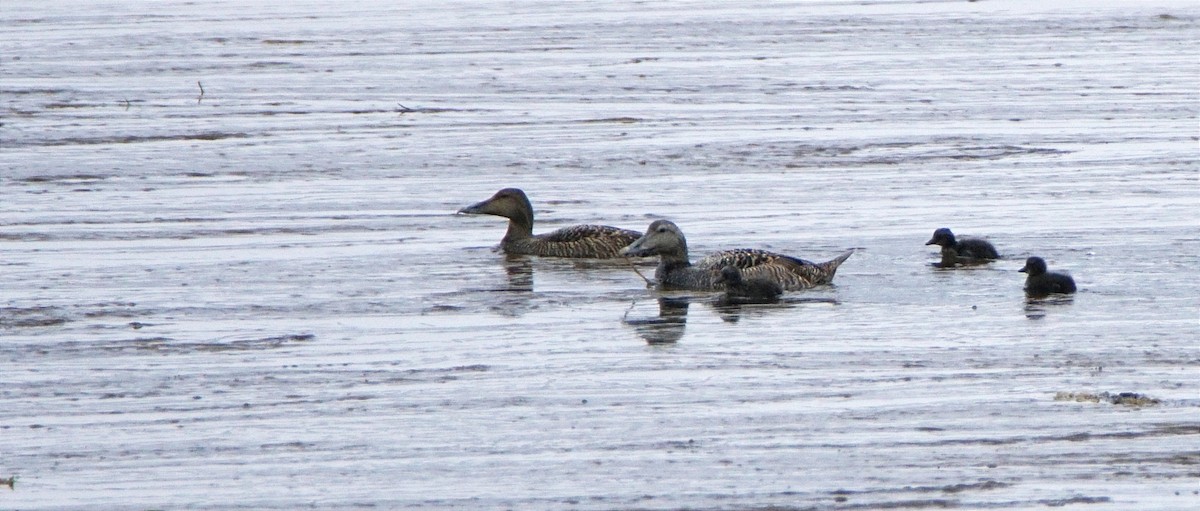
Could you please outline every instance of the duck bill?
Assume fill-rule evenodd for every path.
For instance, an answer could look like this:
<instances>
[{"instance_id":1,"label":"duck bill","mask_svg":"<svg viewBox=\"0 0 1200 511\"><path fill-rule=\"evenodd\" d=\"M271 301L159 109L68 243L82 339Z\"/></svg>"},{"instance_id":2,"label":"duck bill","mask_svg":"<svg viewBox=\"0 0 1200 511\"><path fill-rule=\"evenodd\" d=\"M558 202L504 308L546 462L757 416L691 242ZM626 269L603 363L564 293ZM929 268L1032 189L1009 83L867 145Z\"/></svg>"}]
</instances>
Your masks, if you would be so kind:
<instances>
[{"instance_id":1,"label":"duck bill","mask_svg":"<svg viewBox=\"0 0 1200 511\"><path fill-rule=\"evenodd\" d=\"M647 238L644 236L639 238L629 245L623 248L619 252L620 255L628 257L644 257L654 255L651 250L644 248L644 242Z\"/></svg>"},{"instance_id":2,"label":"duck bill","mask_svg":"<svg viewBox=\"0 0 1200 511\"><path fill-rule=\"evenodd\" d=\"M1028 273L1028 266L1025 266L1018 270L1018 272L1024 273Z\"/></svg>"},{"instance_id":3,"label":"duck bill","mask_svg":"<svg viewBox=\"0 0 1200 511\"><path fill-rule=\"evenodd\" d=\"M490 201L483 201L462 208L457 211L456 214L465 214L469 215L474 214L486 214L486 208Z\"/></svg>"},{"instance_id":4,"label":"duck bill","mask_svg":"<svg viewBox=\"0 0 1200 511\"><path fill-rule=\"evenodd\" d=\"M931 245L936 245L938 244L936 239L931 239L925 243L926 246Z\"/></svg>"}]
</instances>

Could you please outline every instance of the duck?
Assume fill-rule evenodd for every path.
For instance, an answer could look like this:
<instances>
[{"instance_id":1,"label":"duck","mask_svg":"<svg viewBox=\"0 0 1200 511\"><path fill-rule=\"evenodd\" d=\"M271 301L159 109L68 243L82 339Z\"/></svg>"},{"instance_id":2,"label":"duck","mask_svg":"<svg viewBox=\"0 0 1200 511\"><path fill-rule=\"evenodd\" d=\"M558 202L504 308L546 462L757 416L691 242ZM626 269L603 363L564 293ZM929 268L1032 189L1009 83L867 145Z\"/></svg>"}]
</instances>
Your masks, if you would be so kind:
<instances>
[{"instance_id":1,"label":"duck","mask_svg":"<svg viewBox=\"0 0 1200 511\"><path fill-rule=\"evenodd\" d=\"M1068 274L1047 271L1047 265L1044 259L1035 256L1027 259L1024 267L1017 271L1028 274L1024 289L1027 295L1034 297L1042 297L1056 293L1068 294L1076 292L1077 288L1073 278Z\"/></svg>"},{"instance_id":2,"label":"duck","mask_svg":"<svg viewBox=\"0 0 1200 511\"><path fill-rule=\"evenodd\" d=\"M958 240L949 228L940 228L934 231L932 238L924 244L941 246L941 258L940 267L950 268L960 265L979 264L986 263L999 258L999 254L991 243L983 239L965 237Z\"/></svg>"},{"instance_id":3,"label":"duck","mask_svg":"<svg viewBox=\"0 0 1200 511\"><path fill-rule=\"evenodd\" d=\"M764 278L773 281L788 291L806 289L831 282L838 268L854 251L850 250L827 262L815 263L794 257L758 249L736 249L720 251L706 256L693 265L689 258L686 239L678 226L669 220L662 219L654 221L643 235L620 251L621 255L633 257L647 257L657 255L660 259L655 274L660 287L704 291L718 291L726 288L719 280L721 269L731 265L740 271L744 279Z\"/></svg>"},{"instance_id":4,"label":"duck","mask_svg":"<svg viewBox=\"0 0 1200 511\"><path fill-rule=\"evenodd\" d=\"M768 303L775 303L783 293L783 289L776 281L763 277L759 277L748 279L743 278L741 270L731 264L722 267L716 282L725 286L725 293L720 302L728 304Z\"/></svg>"},{"instance_id":5,"label":"duck","mask_svg":"<svg viewBox=\"0 0 1200 511\"><path fill-rule=\"evenodd\" d=\"M618 252L642 235L637 231L604 225L576 225L537 235L533 234L534 213L531 203L523 190L516 188L504 188L485 200L457 210L459 214L486 214L504 217L509 220L507 231L500 244L500 249L508 254L552 257L608 259L620 257Z\"/></svg>"}]
</instances>

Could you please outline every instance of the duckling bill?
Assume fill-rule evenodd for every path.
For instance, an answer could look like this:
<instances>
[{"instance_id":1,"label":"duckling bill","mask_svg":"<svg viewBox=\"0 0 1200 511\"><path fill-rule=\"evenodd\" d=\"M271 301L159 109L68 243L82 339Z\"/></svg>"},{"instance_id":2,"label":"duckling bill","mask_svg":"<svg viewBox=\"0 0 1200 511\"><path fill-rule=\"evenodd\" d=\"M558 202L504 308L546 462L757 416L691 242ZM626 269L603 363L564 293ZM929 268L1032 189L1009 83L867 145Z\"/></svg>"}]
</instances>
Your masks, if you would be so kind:
<instances>
[{"instance_id":1,"label":"duckling bill","mask_svg":"<svg viewBox=\"0 0 1200 511\"><path fill-rule=\"evenodd\" d=\"M619 257L619 251L640 237L639 232L605 225L576 225L537 235L533 234L534 211L530 202L523 190L515 188L504 188L486 200L460 209L459 214L485 214L503 217L509 220L508 229L500 244L502 250L509 254L575 258L597 258L602 259Z\"/></svg>"},{"instance_id":2,"label":"duckling bill","mask_svg":"<svg viewBox=\"0 0 1200 511\"><path fill-rule=\"evenodd\" d=\"M991 243L982 239L965 237L957 239L949 228L939 228L934 233L932 237L925 245L937 245L941 247L941 258L940 267L950 268L960 265L966 265L987 263L999 258L999 254Z\"/></svg>"},{"instance_id":3,"label":"duckling bill","mask_svg":"<svg viewBox=\"0 0 1200 511\"><path fill-rule=\"evenodd\" d=\"M721 251L707 256L693 265L689 258L686 239L677 225L667 220L657 220L650 225L645 234L620 251L622 255L640 257L657 255L660 259L655 275L659 285L668 288L708 291L722 290L726 285L719 281L721 269L729 265L737 268L745 279L765 279L776 283L785 290L795 290L806 289L831 282L838 268L854 251L848 251L828 262L815 263L798 258L758 249L738 249Z\"/></svg>"},{"instance_id":4,"label":"duckling bill","mask_svg":"<svg viewBox=\"0 0 1200 511\"><path fill-rule=\"evenodd\" d=\"M1042 297L1057 293L1068 294L1076 292L1076 284L1071 276L1063 273L1048 272L1046 263L1041 257L1028 257L1025 266L1021 268L1019 272L1027 273L1027 277L1024 290L1030 297Z\"/></svg>"}]
</instances>

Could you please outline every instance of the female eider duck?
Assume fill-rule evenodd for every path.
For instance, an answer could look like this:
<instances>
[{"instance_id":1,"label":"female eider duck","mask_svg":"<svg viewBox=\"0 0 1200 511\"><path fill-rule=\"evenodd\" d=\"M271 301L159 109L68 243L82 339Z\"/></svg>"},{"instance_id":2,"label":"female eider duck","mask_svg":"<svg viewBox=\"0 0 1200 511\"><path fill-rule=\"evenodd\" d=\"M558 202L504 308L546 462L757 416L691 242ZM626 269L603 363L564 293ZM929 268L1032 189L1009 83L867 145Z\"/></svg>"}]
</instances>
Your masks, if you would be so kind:
<instances>
[{"instance_id":1,"label":"female eider duck","mask_svg":"<svg viewBox=\"0 0 1200 511\"><path fill-rule=\"evenodd\" d=\"M508 229L499 246L507 254L578 258L616 258L620 250L638 238L641 234L636 231L601 225L576 225L537 235L532 234L534 216L532 205L523 191L516 188L504 188L486 200L460 209L459 214L488 214L509 218Z\"/></svg>"},{"instance_id":2,"label":"female eider duck","mask_svg":"<svg viewBox=\"0 0 1200 511\"><path fill-rule=\"evenodd\" d=\"M985 240L976 238L967 238L957 239L949 228L939 228L934 232L933 237L924 245L937 245L941 247L941 258L940 267L951 268L961 264L981 264L997 259L999 255L991 243Z\"/></svg>"},{"instance_id":3,"label":"female eider duck","mask_svg":"<svg viewBox=\"0 0 1200 511\"><path fill-rule=\"evenodd\" d=\"M773 280L763 277L744 279L741 270L731 265L726 265L721 270L715 282L724 285L725 293L721 301L728 304L775 303L783 292L782 287Z\"/></svg>"},{"instance_id":4,"label":"female eider duck","mask_svg":"<svg viewBox=\"0 0 1200 511\"><path fill-rule=\"evenodd\" d=\"M1076 292L1076 286L1072 277L1066 274L1047 271L1047 264L1041 257L1028 257L1025 266L1018 271L1028 274L1024 289L1027 295L1034 297L1043 297L1055 293L1069 294Z\"/></svg>"},{"instance_id":5,"label":"female eider duck","mask_svg":"<svg viewBox=\"0 0 1200 511\"><path fill-rule=\"evenodd\" d=\"M658 255L661 259L654 275L662 287L707 291L724 289L725 285L719 282L720 270L726 266L732 266L740 270L744 280L764 278L776 282L785 290L801 290L831 282L839 265L847 259L854 251L849 251L825 263L815 263L786 255L755 249L736 249L717 252L702 259L694 265L689 260L686 240L681 231L674 223L666 220L657 220L650 225L646 233L621 251L622 255L639 257Z\"/></svg>"}]
</instances>

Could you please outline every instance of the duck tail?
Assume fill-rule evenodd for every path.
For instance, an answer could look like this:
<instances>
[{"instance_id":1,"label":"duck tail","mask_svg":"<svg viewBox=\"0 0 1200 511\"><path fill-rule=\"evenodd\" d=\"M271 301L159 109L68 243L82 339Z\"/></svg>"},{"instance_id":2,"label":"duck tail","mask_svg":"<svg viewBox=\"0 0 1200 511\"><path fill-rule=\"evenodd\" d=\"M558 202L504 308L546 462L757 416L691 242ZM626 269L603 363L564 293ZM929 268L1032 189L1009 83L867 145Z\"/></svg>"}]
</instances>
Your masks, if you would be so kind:
<instances>
[{"instance_id":1,"label":"duck tail","mask_svg":"<svg viewBox=\"0 0 1200 511\"><path fill-rule=\"evenodd\" d=\"M824 282L827 283L832 280L839 266L851 256L856 250L851 249L829 261L817 264L824 274L828 274Z\"/></svg>"}]
</instances>

